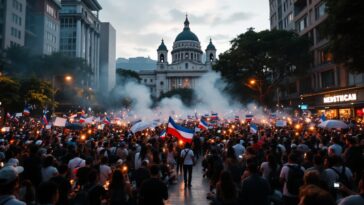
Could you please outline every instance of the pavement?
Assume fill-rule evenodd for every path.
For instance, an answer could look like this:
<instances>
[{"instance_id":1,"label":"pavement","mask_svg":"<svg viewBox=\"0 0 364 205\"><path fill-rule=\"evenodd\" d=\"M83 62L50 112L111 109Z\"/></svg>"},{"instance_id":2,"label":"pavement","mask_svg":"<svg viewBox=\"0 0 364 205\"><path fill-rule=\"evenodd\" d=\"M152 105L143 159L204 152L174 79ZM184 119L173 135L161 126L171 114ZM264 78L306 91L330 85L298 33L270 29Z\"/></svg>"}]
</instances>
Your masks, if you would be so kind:
<instances>
[{"instance_id":1,"label":"pavement","mask_svg":"<svg viewBox=\"0 0 364 205\"><path fill-rule=\"evenodd\" d=\"M193 168L192 179L192 188L185 188L184 183L183 174L178 174L178 183L174 185L169 185L169 200L165 201L165 205L207 205L211 202L206 199L207 194L209 191L209 184L207 179L203 177L201 162L199 159L196 164Z\"/></svg>"}]
</instances>

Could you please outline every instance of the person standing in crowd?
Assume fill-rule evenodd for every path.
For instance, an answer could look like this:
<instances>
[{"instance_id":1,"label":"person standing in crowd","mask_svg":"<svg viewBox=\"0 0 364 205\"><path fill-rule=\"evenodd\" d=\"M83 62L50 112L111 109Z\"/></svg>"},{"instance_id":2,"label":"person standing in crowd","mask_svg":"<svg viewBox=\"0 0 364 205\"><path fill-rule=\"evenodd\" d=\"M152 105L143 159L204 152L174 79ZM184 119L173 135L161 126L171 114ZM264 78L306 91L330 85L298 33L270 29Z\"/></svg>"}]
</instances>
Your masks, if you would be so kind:
<instances>
[{"instance_id":1,"label":"person standing in crowd","mask_svg":"<svg viewBox=\"0 0 364 205\"><path fill-rule=\"evenodd\" d=\"M355 193L346 187L344 186L342 186L343 191L347 192L347 193L351 192L351 195L348 196L342 199L338 204L339 205L363 205L364 203L364 171L362 171L361 175L361 179L360 179L358 187L359 191L359 193Z\"/></svg>"},{"instance_id":2,"label":"person standing in crowd","mask_svg":"<svg viewBox=\"0 0 364 205\"><path fill-rule=\"evenodd\" d=\"M231 174L227 171L222 171L219 180L216 185L216 197L212 204L213 205L218 205L222 204L227 205L237 205L238 203L237 198L238 200L238 189L232 178Z\"/></svg>"},{"instance_id":3,"label":"person standing in crowd","mask_svg":"<svg viewBox=\"0 0 364 205\"><path fill-rule=\"evenodd\" d=\"M19 167L7 166L0 170L0 204L3 205L26 205L25 203L19 200L14 196L19 185L19 174L23 172L24 171L23 167L17 166Z\"/></svg>"},{"instance_id":4,"label":"person standing in crowd","mask_svg":"<svg viewBox=\"0 0 364 205\"><path fill-rule=\"evenodd\" d=\"M235 153L237 159L241 159L243 154L244 154L245 150L245 147L241 144L239 139L236 139L235 141L235 145L231 147L234 149L234 153Z\"/></svg>"},{"instance_id":5,"label":"person standing in crowd","mask_svg":"<svg viewBox=\"0 0 364 205\"><path fill-rule=\"evenodd\" d=\"M41 159L38 155L38 146L31 144L28 149L29 149L29 156L25 158L23 162L24 172L22 177L23 179L27 179L31 181L34 187L36 187L40 184L42 180L41 165Z\"/></svg>"},{"instance_id":6,"label":"person standing in crowd","mask_svg":"<svg viewBox=\"0 0 364 205\"><path fill-rule=\"evenodd\" d=\"M112 175L112 179L108 188L109 190L109 205L126 205L131 197L132 196L130 184L126 183L123 174L120 170L115 170Z\"/></svg>"},{"instance_id":7,"label":"person standing in crowd","mask_svg":"<svg viewBox=\"0 0 364 205\"><path fill-rule=\"evenodd\" d=\"M59 189L59 199L57 205L69 205L69 202L68 197L70 193L72 188L70 183L69 180L67 180L68 169L66 165L61 165L59 168L59 175L57 176L52 177L50 180L51 181L57 184L57 185ZM79 172L78 173L79 175Z\"/></svg>"},{"instance_id":8,"label":"person standing in crowd","mask_svg":"<svg viewBox=\"0 0 364 205\"><path fill-rule=\"evenodd\" d=\"M49 180L51 178L58 175L58 171L56 167L53 166L54 160L53 156L49 155L43 159L43 166L41 171L42 173L42 181L45 182Z\"/></svg>"},{"instance_id":9,"label":"person standing in crowd","mask_svg":"<svg viewBox=\"0 0 364 205\"><path fill-rule=\"evenodd\" d=\"M99 175L100 173L99 179L99 183L102 185L104 185L107 180L109 180L112 173L112 171L110 167L110 166L106 165L108 164L108 158L104 156L103 157L102 155L101 160L99 167Z\"/></svg>"},{"instance_id":10,"label":"person standing in crowd","mask_svg":"<svg viewBox=\"0 0 364 205\"><path fill-rule=\"evenodd\" d=\"M194 153L192 149L191 150L191 145L188 143L186 143L185 148L181 151L180 156L182 159L183 164L184 180L185 188L188 187L190 188L192 185L191 186L192 176L192 172L193 166L195 162Z\"/></svg>"},{"instance_id":11,"label":"person standing in crowd","mask_svg":"<svg viewBox=\"0 0 364 205\"><path fill-rule=\"evenodd\" d=\"M161 181L160 176L160 170L158 165L152 165L150 169L151 174L151 178L144 181L142 185L141 184L140 195L140 200L139 205L147 205L151 204L156 205L164 205L164 200L168 200L168 189L166 185Z\"/></svg>"},{"instance_id":12,"label":"person standing in crowd","mask_svg":"<svg viewBox=\"0 0 364 205\"><path fill-rule=\"evenodd\" d=\"M37 200L39 205L56 205L59 198L59 191L57 186L58 185L53 182L48 181L40 184L37 190Z\"/></svg>"},{"instance_id":13,"label":"person standing in crowd","mask_svg":"<svg viewBox=\"0 0 364 205\"><path fill-rule=\"evenodd\" d=\"M269 197L271 193L271 189L269 184L268 181L260 176L257 163L255 159L249 159L247 162L247 169L249 173L249 176L243 180L241 187L241 190L239 196L239 204L250 205L268 205L270 204Z\"/></svg>"},{"instance_id":14,"label":"person standing in crowd","mask_svg":"<svg viewBox=\"0 0 364 205\"><path fill-rule=\"evenodd\" d=\"M303 185L303 181L304 173L305 169L299 164L299 153L295 151L292 151L288 157L288 163L283 166L280 175L280 180L283 185L283 201L284 205L297 205L299 201L298 195L299 193L299 188Z\"/></svg>"},{"instance_id":15,"label":"person standing in crowd","mask_svg":"<svg viewBox=\"0 0 364 205\"><path fill-rule=\"evenodd\" d=\"M310 185L308 186L307 186L300 191L299 204L300 205L336 205L336 204L333 198L330 194L330 193L314 185Z\"/></svg>"}]
</instances>

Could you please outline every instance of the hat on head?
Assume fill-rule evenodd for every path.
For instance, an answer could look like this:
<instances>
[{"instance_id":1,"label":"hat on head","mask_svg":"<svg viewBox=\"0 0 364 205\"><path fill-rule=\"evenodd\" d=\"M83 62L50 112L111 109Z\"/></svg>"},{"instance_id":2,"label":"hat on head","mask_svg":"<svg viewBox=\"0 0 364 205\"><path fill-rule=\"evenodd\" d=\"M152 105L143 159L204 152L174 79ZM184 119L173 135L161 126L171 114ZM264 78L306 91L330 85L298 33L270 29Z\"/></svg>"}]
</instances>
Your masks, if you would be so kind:
<instances>
[{"instance_id":1,"label":"hat on head","mask_svg":"<svg viewBox=\"0 0 364 205\"><path fill-rule=\"evenodd\" d=\"M20 166L15 166L17 167L11 166L6 166L0 170L0 185L3 185L8 184L12 182L16 179L17 179L18 175L24 171L24 168Z\"/></svg>"}]
</instances>

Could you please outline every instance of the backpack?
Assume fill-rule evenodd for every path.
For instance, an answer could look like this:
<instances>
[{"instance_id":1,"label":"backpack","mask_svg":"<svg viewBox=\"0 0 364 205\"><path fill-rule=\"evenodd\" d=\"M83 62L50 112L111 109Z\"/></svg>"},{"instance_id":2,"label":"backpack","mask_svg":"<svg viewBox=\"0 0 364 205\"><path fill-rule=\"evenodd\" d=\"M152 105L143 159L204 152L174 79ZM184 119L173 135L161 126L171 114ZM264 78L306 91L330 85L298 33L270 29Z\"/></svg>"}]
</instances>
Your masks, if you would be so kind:
<instances>
[{"instance_id":1,"label":"backpack","mask_svg":"<svg viewBox=\"0 0 364 205\"><path fill-rule=\"evenodd\" d=\"M288 192L293 195L298 195L299 193L299 189L303 184L303 179L304 173L299 165L287 165L289 169L288 174L286 185Z\"/></svg>"},{"instance_id":2,"label":"backpack","mask_svg":"<svg viewBox=\"0 0 364 205\"><path fill-rule=\"evenodd\" d=\"M336 169L332 168L329 169L331 169L339 176L338 181L339 182L341 183L350 189L352 188L352 187L346 174L346 167L344 166L343 165L342 170L340 174Z\"/></svg>"}]
</instances>

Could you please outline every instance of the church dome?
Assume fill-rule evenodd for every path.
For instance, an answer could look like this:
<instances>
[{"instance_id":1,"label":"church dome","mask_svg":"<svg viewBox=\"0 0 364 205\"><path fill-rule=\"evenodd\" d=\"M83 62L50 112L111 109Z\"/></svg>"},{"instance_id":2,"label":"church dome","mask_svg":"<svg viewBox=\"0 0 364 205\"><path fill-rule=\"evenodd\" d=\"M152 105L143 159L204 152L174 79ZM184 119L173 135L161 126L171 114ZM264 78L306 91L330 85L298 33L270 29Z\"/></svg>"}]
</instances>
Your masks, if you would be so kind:
<instances>
[{"instance_id":1,"label":"church dome","mask_svg":"<svg viewBox=\"0 0 364 205\"><path fill-rule=\"evenodd\" d=\"M215 50L216 52L216 49L212 42L211 38L210 37L210 42L207 47L206 50Z\"/></svg>"},{"instance_id":2,"label":"church dome","mask_svg":"<svg viewBox=\"0 0 364 205\"><path fill-rule=\"evenodd\" d=\"M185 19L184 26L185 24L183 31L179 34L177 36L175 40L175 42L178 41L195 41L199 42L199 40L197 36L190 30L188 17L186 15L186 21Z\"/></svg>"},{"instance_id":3,"label":"church dome","mask_svg":"<svg viewBox=\"0 0 364 205\"><path fill-rule=\"evenodd\" d=\"M163 38L161 44L158 48L157 51L168 51L168 50L165 44L164 45L164 41Z\"/></svg>"}]
</instances>

